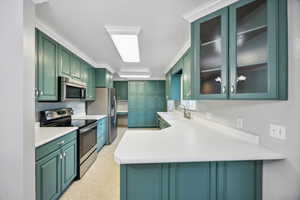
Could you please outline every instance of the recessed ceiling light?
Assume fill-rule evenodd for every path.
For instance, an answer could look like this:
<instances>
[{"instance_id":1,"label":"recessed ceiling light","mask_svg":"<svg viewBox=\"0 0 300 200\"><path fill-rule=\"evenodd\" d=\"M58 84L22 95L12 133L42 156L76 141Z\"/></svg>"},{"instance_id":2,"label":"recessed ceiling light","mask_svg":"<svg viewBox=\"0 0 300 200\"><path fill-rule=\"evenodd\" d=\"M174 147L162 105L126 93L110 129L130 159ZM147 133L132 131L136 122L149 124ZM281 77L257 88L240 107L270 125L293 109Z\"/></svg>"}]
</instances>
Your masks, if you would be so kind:
<instances>
[{"instance_id":1,"label":"recessed ceiling light","mask_svg":"<svg viewBox=\"0 0 300 200\"><path fill-rule=\"evenodd\" d=\"M106 29L110 35L111 38L121 58L124 62L136 63L140 62L140 55L139 48L138 35L140 31L140 27L125 27L105 26Z\"/></svg>"}]
</instances>

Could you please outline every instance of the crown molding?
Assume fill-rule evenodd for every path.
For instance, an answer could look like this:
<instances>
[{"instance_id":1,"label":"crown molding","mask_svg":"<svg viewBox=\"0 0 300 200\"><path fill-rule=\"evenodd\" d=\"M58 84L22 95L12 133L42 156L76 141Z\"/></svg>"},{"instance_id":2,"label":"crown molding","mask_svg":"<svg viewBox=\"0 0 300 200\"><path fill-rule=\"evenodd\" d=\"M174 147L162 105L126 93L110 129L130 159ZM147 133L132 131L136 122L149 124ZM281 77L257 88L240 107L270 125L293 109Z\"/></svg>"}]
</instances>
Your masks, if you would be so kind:
<instances>
[{"instance_id":1,"label":"crown molding","mask_svg":"<svg viewBox=\"0 0 300 200\"><path fill-rule=\"evenodd\" d=\"M168 72L181 58L191 46L191 42L192 41L188 40L176 55L169 65L167 67L164 72L165 74L168 73Z\"/></svg>"},{"instance_id":2,"label":"crown molding","mask_svg":"<svg viewBox=\"0 0 300 200\"><path fill-rule=\"evenodd\" d=\"M33 0L31 1L35 4L39 4L48 2L50 0Z\"/></svg>"},{"instance_id":3,"label":"crown molding","mask_svg":"<svg viewBox=\"0 0 300 200\"><path fill-rule=\"evenodd\" d=\"M220 9L228 6L234 3L240 1L238 0L217 0L210 3L200 6L193 10L183 15L182 17L186 20L191 23L196 20L207 15Z\"/></svg>"},{"instance_id":4,"label":"crown molding","mask_svg":"<svg viewBox=\"0 0 300 200\"><path fill-rule=\"evenodd\" d=\"M111 66L107 65L100 64L90 57L77 47L71 44L67 39L63 37L55 31L52 28L45 24L43 22L36 18L36 28L37 28L55 40L69 50L91 65L95 68L105 68L112 73L114 73L115 72Z\"/></svg>"}]
</instances>

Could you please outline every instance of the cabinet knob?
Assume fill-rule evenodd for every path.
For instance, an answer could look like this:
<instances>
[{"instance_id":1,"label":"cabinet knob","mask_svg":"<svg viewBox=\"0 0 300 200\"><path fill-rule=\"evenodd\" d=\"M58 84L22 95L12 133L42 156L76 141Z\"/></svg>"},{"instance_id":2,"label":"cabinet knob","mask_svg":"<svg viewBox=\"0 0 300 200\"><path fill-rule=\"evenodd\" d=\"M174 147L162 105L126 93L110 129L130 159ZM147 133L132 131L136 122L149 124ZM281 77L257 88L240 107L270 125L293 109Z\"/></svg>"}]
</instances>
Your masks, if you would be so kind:
<instances>
[{"instance_id":1,"label":"cabinet knob","mask_svg":"<svg viewBox=\"0 0 300 200\"><path fill-rule=\"evenodd\" d=\"M43 95L44 94L43 91L40 91L40 95Z\"/></svg>"},{"instance_id":2,"label":"cabinet knob","mask_svg":"<svg viewBox=\"0 0 300 200\"><path fill-rule=\"evenodd\" d=\"M62 154L61 153L59 158L62 160L63 158Z\"/></svg>"},{"instance_id":3,"label":"cabinet knob","mask_svg":"<svg viewBox=\"0 0 300 200\"><path fill-rule=\"evenodd\" d=\"M63 157L66 157L66 153L64 151L63 153Z\"/></svg>"},{"instance_id":4,"label":"cabinet knob","mask_svg":"<svg viewBox=\"0 0 300 200\"><path fill-rule=\"evenodd\" d=\"M62 145L66 142L64 141L62 141L58 143L58 145Z\"/></svg>"}]
</instances>

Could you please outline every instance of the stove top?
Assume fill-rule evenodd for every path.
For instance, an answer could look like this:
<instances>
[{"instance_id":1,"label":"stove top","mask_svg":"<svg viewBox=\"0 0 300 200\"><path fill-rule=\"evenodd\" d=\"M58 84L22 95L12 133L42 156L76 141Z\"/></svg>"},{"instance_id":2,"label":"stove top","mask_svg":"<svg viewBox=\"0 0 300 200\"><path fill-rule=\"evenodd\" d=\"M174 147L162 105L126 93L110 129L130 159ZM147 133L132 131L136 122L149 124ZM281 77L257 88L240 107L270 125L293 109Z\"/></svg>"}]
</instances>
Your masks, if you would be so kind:
<instances>
[{"instance_id":1,"label":"stove top","mask_svg":"<svg viewBox=\"0 0 300 200\"><path fill-rule=\"evenodd\" d=\"M71 120L71 126L82 128L87 126L91 124L96 122L96 120Z\"/></svg>"}]
</instances>

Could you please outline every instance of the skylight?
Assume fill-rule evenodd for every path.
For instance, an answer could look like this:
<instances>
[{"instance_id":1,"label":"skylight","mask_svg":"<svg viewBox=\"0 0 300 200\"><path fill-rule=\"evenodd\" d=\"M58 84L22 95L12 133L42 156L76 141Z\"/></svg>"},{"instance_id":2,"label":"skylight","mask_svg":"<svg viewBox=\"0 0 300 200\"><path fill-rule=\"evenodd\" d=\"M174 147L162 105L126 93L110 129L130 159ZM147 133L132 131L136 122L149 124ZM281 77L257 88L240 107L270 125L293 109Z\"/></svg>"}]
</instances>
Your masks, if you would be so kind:
<instances>
[{"instance_id":1,"label":"skylight","mask_svg":"<svg viewBox=\"0 0 300 200\"><path fill-rule=\"evenodd\" d=\"M140 62L140 55L139 48L138 35L140 31L140 27L121 27L111 26L107 26L105 27L111 38L123 62L136 63Z\"/></svg>"}]
</instances>

